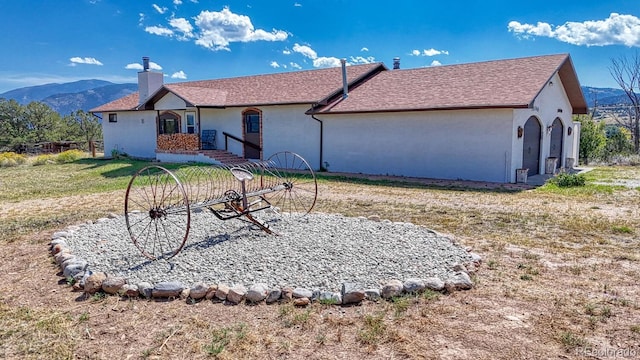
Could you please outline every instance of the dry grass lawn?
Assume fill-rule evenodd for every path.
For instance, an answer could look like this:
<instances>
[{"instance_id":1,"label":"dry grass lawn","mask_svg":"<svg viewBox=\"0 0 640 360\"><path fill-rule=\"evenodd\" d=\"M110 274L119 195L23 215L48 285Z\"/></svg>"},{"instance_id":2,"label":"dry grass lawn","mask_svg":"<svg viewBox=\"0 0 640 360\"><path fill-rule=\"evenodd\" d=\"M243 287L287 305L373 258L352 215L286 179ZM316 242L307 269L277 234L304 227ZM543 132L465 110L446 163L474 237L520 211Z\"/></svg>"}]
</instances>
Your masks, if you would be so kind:
<instances>
[{"instance_id":1,"label":"dry grass lawn","mask_svg":"<svg viewBox=\"0 0 640 360\"><path fill-rule=\"evenodd\" d=\"M640 357L640 292L637 285L640 274L640 191L630 188L588 184L584 189L559 189L550 185L527 191L476 190L474 184L460 183L447 189L420 184L337 179L321 180L317 211L342 213L351 216L377 215L395 221L410 221L450 235L483 257L484 262L473 278L476 284L473 290L448 294L429 293L349 307L314 304L306 308L296 308L289 304L249 306L231 306L205 301L193 304L182 301L151 301L99 296L85 297L64 282L46 249L51 233L66 226L121 211L125 190L119 185L99 191L51 191L15 197L15 186L33 186L28 178L45 171L55 178L57 166L16 170L0 169L0 243L2 247L0 286L0 358L17 359L143 359L244 358L291 359L560 359ZM592 172L589 180L639 179L639 168L606 168ZM90 170L79 165L65 169L83 174ZM22 184L14 178L23 176Z\"/></svg>"}]
</instances>

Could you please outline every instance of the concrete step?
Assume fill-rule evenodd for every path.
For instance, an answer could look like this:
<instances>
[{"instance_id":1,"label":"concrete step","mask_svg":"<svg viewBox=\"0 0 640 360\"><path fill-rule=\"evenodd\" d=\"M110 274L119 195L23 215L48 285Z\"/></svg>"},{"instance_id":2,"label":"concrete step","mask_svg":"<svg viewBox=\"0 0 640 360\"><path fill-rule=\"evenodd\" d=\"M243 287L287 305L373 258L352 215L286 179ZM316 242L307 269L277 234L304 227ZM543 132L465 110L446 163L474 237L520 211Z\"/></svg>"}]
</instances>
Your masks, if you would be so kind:
<instances>
[{"instance_id":1,"label":"concrete step","mask_svg":"<svg viewBox=\"0 0 640 360\"><path fill-rule=\"evenodd\" d=\"M226 165L235 165L244 163L248 160L224 150L202 150L201 153L206 156L212 159L220 162Z\"/></svg>"}]
</instances>

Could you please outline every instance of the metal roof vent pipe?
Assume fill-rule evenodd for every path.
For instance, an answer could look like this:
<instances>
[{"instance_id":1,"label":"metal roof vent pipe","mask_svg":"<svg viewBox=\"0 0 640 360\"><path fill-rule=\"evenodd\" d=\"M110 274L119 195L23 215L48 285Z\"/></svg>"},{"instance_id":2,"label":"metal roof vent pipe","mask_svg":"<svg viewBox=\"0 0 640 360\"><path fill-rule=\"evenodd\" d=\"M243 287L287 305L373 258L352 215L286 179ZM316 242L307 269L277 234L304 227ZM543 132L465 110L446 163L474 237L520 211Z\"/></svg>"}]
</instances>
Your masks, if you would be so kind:
<instances>
[{"instance_id":1,"label":"metal roof vent pipe","mask_svg":"<svg viewBox=\"0 0 640 360\"><path fill-rule=\"evenodd\" d=\"M346 99L348 96L348 84L347 80L346 63L346 59L342 58L344 59L340 59L341 64L342 68L343 89L343 99Z\"/></svg>"},{"instance_id":2,"label":"metal roof vent pipe","mask_svg":"<svg viewBox=\"0 0 640 360\"><path fill-rule=\"evenodd\" d=\"M393 58L393 69L395 70L400 69L400 57L397 57Z\"/></svg>"}]
</instances>

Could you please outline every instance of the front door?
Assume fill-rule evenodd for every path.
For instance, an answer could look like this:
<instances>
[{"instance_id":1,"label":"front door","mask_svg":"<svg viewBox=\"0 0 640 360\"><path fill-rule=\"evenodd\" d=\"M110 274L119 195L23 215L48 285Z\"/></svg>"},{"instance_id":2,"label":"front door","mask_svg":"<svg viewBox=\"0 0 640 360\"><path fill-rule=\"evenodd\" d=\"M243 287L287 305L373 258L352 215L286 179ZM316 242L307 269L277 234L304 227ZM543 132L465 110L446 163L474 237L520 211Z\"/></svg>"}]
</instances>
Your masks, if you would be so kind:
<instances>
[{"instance_id":1,"label":"front door","mask_svg":"<svg viewBox=\"0 0 640 360\"><path fill-rule=\"evenodd\" d=\"M539 174L540 158L540 150L541 128L539 121L534 117L530 117L525 124L524 129L523 154L522 168L529 168L528 175L530 176Z\"/></svg>"},{"instance_id":2,"label":"front door","mask_svg":"<svg viewBox=\"0 0 640 360\"><path fill-rule=\"evenodd\" d=\"M244 157L247 159L261 159L261 152L260 148L261 142L261 117L259 112L254 110L245 111L243 118L244 134Z\"/></svg>"},{"instance_id":3,"label":"front door","mask_svg":"<svg viewBox=\"0 0 640 360\"><path fill-rule=\"evenodd\" d=\"M560 168L561 164L563 145L563 140L564 128L562 123L560 119L556 118L552 125L551 137L550 142L550 150L549 157L553 157L557 158L556 168Z\"/></svg>"}]
</instances>

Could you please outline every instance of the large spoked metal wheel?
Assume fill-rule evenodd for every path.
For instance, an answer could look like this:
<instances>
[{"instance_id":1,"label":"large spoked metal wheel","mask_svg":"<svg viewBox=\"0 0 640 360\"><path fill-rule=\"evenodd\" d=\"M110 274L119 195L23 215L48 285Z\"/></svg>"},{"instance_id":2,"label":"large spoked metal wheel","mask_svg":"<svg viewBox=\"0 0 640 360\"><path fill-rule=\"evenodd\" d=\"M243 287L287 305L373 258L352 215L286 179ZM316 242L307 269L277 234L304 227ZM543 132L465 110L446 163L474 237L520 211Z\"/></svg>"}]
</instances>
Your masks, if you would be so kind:
<instances>
[{"instance_id":1,"label":"large spoked metal wheel","mask_svg":"<svg viewBox=\"0 0 640 360\"><path fill-rule=\"evenodd\" d=\"M159 166L149 166L140 170L132 177L127 188L125 199L125 216L127 228L133 242L143 255L152 260L163 258L167 259L176 255L184 246L189 234L190 222L189 202L185 190L177 177L168 170Z\"/></svg>"},{"instance_id":2,"label":"large spoked metal wheel","mask_svg":"<svg viewBox=\"0 0 640 360\"><path fill-rule=\"evenodd\" d=\"M274 192L263 195L280 214L291 216L303 216L309 213L315 205L317 198L317 183L315 174L305 159L295 153L286 151L276 153L267 160L268 164L268 172L277 178L277 185Z\"/></svg>"}]
</instances>

